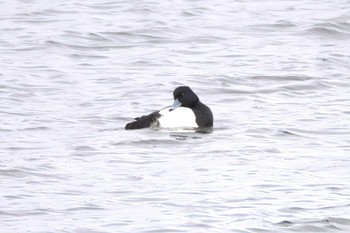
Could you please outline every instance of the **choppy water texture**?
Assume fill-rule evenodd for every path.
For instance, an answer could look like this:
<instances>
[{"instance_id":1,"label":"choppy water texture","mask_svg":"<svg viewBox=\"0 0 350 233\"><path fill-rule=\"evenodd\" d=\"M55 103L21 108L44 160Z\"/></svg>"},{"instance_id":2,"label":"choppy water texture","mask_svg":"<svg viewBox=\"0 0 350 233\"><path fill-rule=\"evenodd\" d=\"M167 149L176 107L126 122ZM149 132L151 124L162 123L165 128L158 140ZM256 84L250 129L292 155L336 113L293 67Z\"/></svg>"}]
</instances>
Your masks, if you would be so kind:
<instances>
[{"instance_id":1,"label":"choppy water texture","mask_svg":"<svg viewBox=\"0 0 350 233\"><path fill-rule=\"evenodd\" d=\"M350 2L345 0L325 1L302 0L280 1L142 1L16 1L1 1L0 33L0 156L0 214L1 232L57 232L82 233L132 232L350 232ZM185 132L166 130L146 130L124 131L123 126L133 118L172 104L172 90L182 84L192 86L203 102L212 108L215 118L215 127L212 133Z\"/></svg>"}]
</instances>

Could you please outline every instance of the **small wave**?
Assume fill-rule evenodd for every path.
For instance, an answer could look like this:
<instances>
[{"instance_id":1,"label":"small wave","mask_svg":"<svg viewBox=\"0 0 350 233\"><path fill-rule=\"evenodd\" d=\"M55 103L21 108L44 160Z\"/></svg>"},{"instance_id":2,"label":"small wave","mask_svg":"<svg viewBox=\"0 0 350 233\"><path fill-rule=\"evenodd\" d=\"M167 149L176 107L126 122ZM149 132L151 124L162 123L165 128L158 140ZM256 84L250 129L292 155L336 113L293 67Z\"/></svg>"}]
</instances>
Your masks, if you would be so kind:
<instances>
[{"instance_id":1,"label":"small wave","mask_svg":"<svg viewBox=\"0 0 350 233\"><path fill-rule=\"evenodd\" d=\"M316 130L296 129L292 129L284 130L280 131L285 134L291 135L300 136L306 137L314 135L348 135L349 133L348 129L344 128L335 129L329 128L331 129Z\"/></svg>"},{"instance_id":2,"label":"small wave","mask_svg":"<svg viewBox=\"0 0 350 233\"><path fill-rule=\"evenodd\" d=\"M52 45L63 48L72 48L77 50L81 52L82 50L85 51L91 51L91 49L102 50L106 50L122 48L130 48L139 45L101 45L87 44L83 45L79 43L72 43L63 41L55 40L49 40L45 43Z\"/></svg>"},{"instance_id":3,"label":"small wave","mask_svg":"<svg viewBox=\"0 0 350 233\"><path fill-rule=\"evenodd\" d=\"M328 22L326 23L322 23L316 24L306 30L309 32L316 35L329 37L335 39L339 39L350 38L350 23L345 22L341 23L332 22Z\"/></svg>"},{"instance_id":4,"label":"small wave","mask_svg":"<svg viewBox=\"0 0 350 233\"><path fill-rule=\"evenodd\" d=\"M292 231L303 232L323 232L333 230L350 230L350 219L338 217L330 217L316 220L312 219L307 219L298 221L290 220L284 220L274 224L280 227L287 228Z\"/></svg>"},{"instance_id":5,"label":"small wave","mask_svg":"<svg viewBox=\"0 0 350 233\"><path fill-rule=\"evenodd\" d=\"M58 178L55 176L53 176L43 172L43 173L38 172L33 169L25 168L15 168L11 169L0 169L0 175L3 176L20 178L29 177L27 176L43 177L47 178L49 177Z\"/></svg>"},{"instance_id":6,"label":"small wave","mask_svg":"<svg viewBox=\"0 0 350 233\"><path fill-rule=\"evenodd\" d=\"M292 21L283 20L279 20L279 21L269 24L256 24L248 27L255 33L258 31L264 32L265 33L269 32L272 33L281 34L281 30L286 30L288 34L289 33L290 33L291 28L296 28L297 25L291 22Z\"/></svg>"},{"instance_id":7,"label":"small wave","mask_svg":"<svg viewBox=\"0 0 350 233\"><path fill-rule=\"evenodd\" d=\"M16 130L20 131L44 131L51 130L52 128L44 126L39 126L37 127L31 127L19 129Z\"/></svg>"},{"instance_id":8,"label":"small wave","mask_svg":"<svg viewBox=\"0 0 350 233\"><path fill-rule=\"evenodd\" d=\"M27 216L38 215L42 215L47 214L47 210L41 209L30 210L26 210L20 209L22 210L12 210L0 211L0 215L3 216L7 216L5 215L18 217Z\"/></svg>"},{"instance_id":9,"label":"small wave","mask_svg":"<svg viewBox=\"0 0 350 233\"><path fill-rule=\"evenodd\" d=\"M279 81L283 82L288 81L301 81L314 80L314 77L308 76L298 75L294 75L276 76L272 75L270 76L252 76L251 78L254 80L260 80L265 82L266 81Z\"/></svg>"}]
</instances>

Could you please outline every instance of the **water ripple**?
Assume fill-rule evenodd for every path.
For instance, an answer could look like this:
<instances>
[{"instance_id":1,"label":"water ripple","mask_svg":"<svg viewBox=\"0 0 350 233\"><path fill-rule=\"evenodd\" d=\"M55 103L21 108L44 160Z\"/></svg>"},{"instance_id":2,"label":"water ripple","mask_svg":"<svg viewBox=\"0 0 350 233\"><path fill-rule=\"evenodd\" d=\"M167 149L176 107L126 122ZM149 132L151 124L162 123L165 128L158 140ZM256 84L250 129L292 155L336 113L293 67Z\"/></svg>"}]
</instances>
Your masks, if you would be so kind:
<instances>
[{"instance_id":1,"label":"water ripple","mask_svg":"<svg viewBox=\"0 0 350 233\"><path fill-rule=\"evenodd\" d=\"M350 132L349 128L350 116L349 41L350 27L348 10L350 6L346 1L276 1L267 3L262 1L178 1L174 4L168 1L73 1L54 2L36 1L2 1L0 45L0 178L1 182L0 209L2 232L26 232L49 232L85 233L110 232L345 232L350 232L349 206ZM214 130L184 130L151 129L124 131L125 124L133 118L162 108L172 103L174 87L182 85L189 85L214 112Z\"/></svg>"}]
</instances>

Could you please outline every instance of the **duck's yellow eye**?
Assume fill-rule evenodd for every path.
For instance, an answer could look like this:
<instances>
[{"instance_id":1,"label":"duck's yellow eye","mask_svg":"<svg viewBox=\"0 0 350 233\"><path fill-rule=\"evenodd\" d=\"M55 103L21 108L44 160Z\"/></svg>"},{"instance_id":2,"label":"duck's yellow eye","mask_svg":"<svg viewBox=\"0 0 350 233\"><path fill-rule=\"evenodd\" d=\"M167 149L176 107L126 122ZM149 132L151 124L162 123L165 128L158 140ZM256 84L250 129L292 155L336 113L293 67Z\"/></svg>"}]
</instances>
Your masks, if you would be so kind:
<instances>
[{"instance_id":1,"label":"duck's yellow eye","mask_svg":"<svg viewBox=\"0 0 350 233\"><path fill-rule=\"evenodd\" d=\"M184 96L185 94L186 93L182 93L181 96Z\"/></svg>"}]
</instances>

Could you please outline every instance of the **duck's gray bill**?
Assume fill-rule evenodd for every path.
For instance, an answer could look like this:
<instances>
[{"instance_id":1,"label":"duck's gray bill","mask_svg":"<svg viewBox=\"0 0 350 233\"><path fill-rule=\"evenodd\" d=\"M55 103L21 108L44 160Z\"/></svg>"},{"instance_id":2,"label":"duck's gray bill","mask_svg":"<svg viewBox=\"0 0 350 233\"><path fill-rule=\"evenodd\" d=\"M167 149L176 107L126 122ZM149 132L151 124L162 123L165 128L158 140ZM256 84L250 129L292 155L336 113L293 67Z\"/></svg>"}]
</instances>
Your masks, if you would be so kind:
<instances>
[{"instance_id":1,"label":"duck's gray bill","mask_svg":"<svg viewBox=\"0 0 350 233\"><path fill-rule=\"evenodd\" d=\"M181 102L177 99L176 98L170 110L171 111L181 106Z\"/></svg>"}]
</instances>

